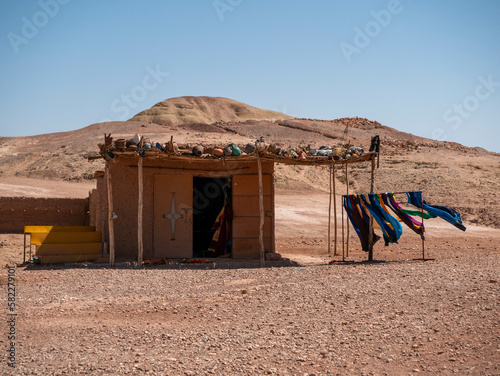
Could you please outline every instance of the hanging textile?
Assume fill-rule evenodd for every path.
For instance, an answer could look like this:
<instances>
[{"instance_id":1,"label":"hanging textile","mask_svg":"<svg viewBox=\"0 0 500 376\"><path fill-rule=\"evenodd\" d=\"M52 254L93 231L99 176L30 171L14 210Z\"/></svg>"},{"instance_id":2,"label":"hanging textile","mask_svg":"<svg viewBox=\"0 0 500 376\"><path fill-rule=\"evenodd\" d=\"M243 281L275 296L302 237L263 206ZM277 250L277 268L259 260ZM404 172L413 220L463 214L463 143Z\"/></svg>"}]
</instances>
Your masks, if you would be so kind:
<instances>
[{"instance_id":1,"label":"hanging textile","mask_svg":"<svg viewBox=\"0 0 500 376\"><path fill-rule=\"evenodd\" d=\"M375 152L379 153L380 151L380 136L377 135L377 136L372 137L371 142L370 148L369 151L371 152Z\"/></svg>"},{"instance_id":2,"label":"hanging textile","mask_svg":"<svg viewBox=\"0 0 500 376\"><path fill-rule=\"evenodd\" d=\"M391 210L397 215L399 219L415 232L423 237L425 230L423 224L417 221L408 215L401 207L396 200L393 193L385 193L381 195L382 199Z\"/></svg>"},{"instance_id":3,"label":"hanging textile","mask_svg":"<svg viewBox=\"0 0 500 376\"><path fill-rule=\"evenodd\" d=\"M362 247L363 251L368 252L369 248L369 216L364 213L358 208L359 198L352 196L343 196L343 206L350 220L353 227L361 242ZM372 232L373 240L374 245L381 237Z\"/></svg>"},{"instance_id":4,"label":"hanging textile","mask_svg":"<svg viewBox=\"0 0 500 376\"><path fill-rule=\"evenodd\" d=\"M398 239L402 236L403 230L400 221L392 215L389 211L385 206L384 202L380 199L378 194L369 194L370 202L382 215L385 220L389 223L396 234L396 238Z\"/></svg>"},{"instance_id":5,"label":"hanging textile","mask_svg":"<svg viewBox=\"0 0 500 376\"><path fill-rule=\"evenodd\" d=\"M401 208L401 211L406 214L410 216L417 216L422 217L422 211L420 210L410 210ZM429 213L424 212L423 214L423 218L426 219L431 219L436 218L438 217Z\"/></svg>"},{"instance_id":6,"label":"hanging textile","mask_svg":"<svg viewBox=\"0 0 500 376\"><path fill-rule=\"evenodd\" d=\"M408 202L421 210L409 210L402 208L396 199L394 193L348 195L343 197L343 206L347 213L348 217L360 240L363 251L369 251L369 228L370 218L374 219L380 227L384 240L386 246L391 243L397 243L403 232L401 222L402 222L425 240L425 229L424 224L411 216L423 217L423 219L427 219L439 217L447 221L463 231L467 230L462 223L460 214L453 209L443 206L429 205L423 200L421 191L407 191ZM374 245L381 237L373 233Z\"/></svg>"},{"instance_id":7,"label":"hanging textile","mask_svg":"<svg viewBox=\"0 0 500 376\"><path fill-rule=\"evenodd\" d=\"M361 202L360 198L356 195L352 197L353 198L357 204L360 212L362 213L363 219L366 223L369 223L370 219L370 213L366 206Z\"/></svg>"},{"instance_id":8,"label":"hanging textile","mask_svg":"<svg viewBox=\"0 0 500 376\"><path fill-rule=\"evenodd\" d=\"M408 203L409 203L417 207L422 208L429 213L436 216L441 218L463 231L467 228L463 225L461 217L459 213L453 209L443 206L432 205L428 205L422 197L422 193L419 191L414 191L412 192L406 192L408 199Z\"/></svg>"},{"instance_id":9,"label":"hanging textile","mask_svg":"<svg viewBox=\"0 0 500 376\"><path fill-rule=\"evenodd\" d=\"M228 255L231 251L231 226L233 217L232 202L231 198L227 191L227 187L224 187L225 200L225 204L215 221L211 229L215 231L208 250L215 253L212 256L217 257L224 255Z\"/></svg>"},{"instance_id":10,"label":"hanging textile","mask_svg":"<svg viewBox=\"0 0 500 376\"><path fill-rule=\"evenodd\" d=\"M361 202L369 211L373 217L382 229L384 241L386 246L392 243L397 243L398 240L402 232L395 228L391 222L387 220L382 212L384 212L379 205L373 205L369 201L368 195L357 195L361 200Z\"/></svg>"}]
</instances>

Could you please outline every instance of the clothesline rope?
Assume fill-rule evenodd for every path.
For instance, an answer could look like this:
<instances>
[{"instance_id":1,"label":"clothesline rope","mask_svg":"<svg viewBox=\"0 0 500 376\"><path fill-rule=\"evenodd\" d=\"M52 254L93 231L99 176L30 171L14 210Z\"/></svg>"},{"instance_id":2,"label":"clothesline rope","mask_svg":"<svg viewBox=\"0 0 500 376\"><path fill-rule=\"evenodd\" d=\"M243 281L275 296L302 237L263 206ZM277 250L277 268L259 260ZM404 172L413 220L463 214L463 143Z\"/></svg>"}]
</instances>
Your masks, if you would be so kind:
<instances>
[{"instance_id":1,"label":"clothesline rope","mask_svg":"<svg viewBox=\"0 0 500 376\"><path fill-rule=\"evenodd\" d=\"M422 193L422 191L404 191L400 192L384 192L382 193L381 194L395 194L393 195L400 194L407 194L409 192L418 192ZM343 195L343 197L350 196L350 195ZM376 195L380 194L380 193L373 193ZM351 195L353 196L356 196L356 194ZM372 194L372 193L370 193L367 194Z\"/></svg>"}]
</instances>

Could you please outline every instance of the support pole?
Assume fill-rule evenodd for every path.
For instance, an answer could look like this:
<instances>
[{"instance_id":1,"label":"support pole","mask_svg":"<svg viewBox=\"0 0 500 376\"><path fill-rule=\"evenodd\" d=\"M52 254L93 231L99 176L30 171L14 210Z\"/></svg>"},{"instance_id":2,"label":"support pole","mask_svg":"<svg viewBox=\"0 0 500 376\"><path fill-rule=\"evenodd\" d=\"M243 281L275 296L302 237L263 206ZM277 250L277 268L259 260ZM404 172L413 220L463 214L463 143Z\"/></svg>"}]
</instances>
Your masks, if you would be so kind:
<instances>
[{"instance_id":1,"label":"support pole","mask_svg":"<svg viewBox=\"0 0 500 376\"><path fill-rule=\"evenodd\" d=\"M138 168L138 265L142 267L144 247L143 246L143 158L139 155Z\"/></svg>"},{"instance_id":2,"label":"support pole","mask_svg":"<svg viewBox=\"0 0 500 376\"><path fill-rule=\"evenodd\" d=\"M23 255L23 265L26 261L26 231L24 234L24 240Z\"/></svg>"},{"instance_id":3,"label":"support pole","mask_svg":"<svg viewBox=\"0 0 500 376\"><path fill-rule=\"evenodd\" d=\"M349 257L349 220L347 217L346 224L347 228L346 229L346 241L347 239L346 248L346 257ZM347 191L347 197L349 194L349 187L348 170L348 166L346 163L345 168L345 172Z\"/></svg>"},{"instance_id":4,"label":"support pole","mask_svg":"<svg viewBox=\"0 0 500 376\"><path fill-rule=\"evenodd\" d=\"M345 259L345 247L344 230L344 205L342 201L342 260L344 263ZM344 197L342 197L342 200L344 200Z\"/></svg>"},{"instance_id":5,"label":"support pole","mask_svg":"<svg viewBox=\"0 0 500 376\"><path fill-rule=\"evenodd\" d=\"M106 164L106 175L107 187L108 209L108 222L109 244L110 251L109 260L110 266L114 266L115 262L115 246L113 216L113 204L112 191L111 176L109 166L109 160Z\"/></svg>"},{"instance_id":6,"label":"support pole","mask_svg":"<svg viewBox=\"0 0 500 376\"><path fill-rule=\"evenodd\" d=\"M424 209L423 198L422 200L421 210L422 222L422 232L421 236L422 240L422 260L425 261L425 236L424 217Z\"/></svg>"},{"instance_id":7,"label":"support pole","mask_svg":"<svg viewBox=\"0 0 500 376\"><path fill-rule=\"evenodd\" d=\"M261 267L265 267L265 261L264 238L263 234L264 230L264 213L263 190L262 166L260 157L257 150L258 177L259 187L259 210L260 216L259 233L260 255L260 261Z\"/></svg>"},{"instance_id":8,"label":"support pole","mask_svg":"<svg viewBox=\"0 0 500 376\"><path fill-rule=\"evenodd\" d=\"M338 256L337 247L337 214L336 195L336 191L335 172L335 168L336 167L332 166L332 173L333 193L334 214L334 256Z\"/></svg>"},{"instance_id":9,"label":"support pole","mask_svg":"<svg viewBox=\"0 0 500 376\"><path fill-rule=\"evenodd\" d=\"M329 205L328 226L328 241L327 239L328 245L328 254L331 254L331 218L332 198L332 172L333 166L330 166L329 173Z\"/></svg>"},{"instance_id":10,"label":"support pole","mask_svg":"<svg viewBox=\"0 0 500 376\"><path fill-rule=\"evenodd\" d=\"M369 231L369 242L368 257L368 261L373 261L373 248L374 244L373 233L373 217L370 212ZM374 193L374 178L375 160L373 157L371 161L372 162L371 167L371 178L370 193Z\"/></svg>"}]
</instances>

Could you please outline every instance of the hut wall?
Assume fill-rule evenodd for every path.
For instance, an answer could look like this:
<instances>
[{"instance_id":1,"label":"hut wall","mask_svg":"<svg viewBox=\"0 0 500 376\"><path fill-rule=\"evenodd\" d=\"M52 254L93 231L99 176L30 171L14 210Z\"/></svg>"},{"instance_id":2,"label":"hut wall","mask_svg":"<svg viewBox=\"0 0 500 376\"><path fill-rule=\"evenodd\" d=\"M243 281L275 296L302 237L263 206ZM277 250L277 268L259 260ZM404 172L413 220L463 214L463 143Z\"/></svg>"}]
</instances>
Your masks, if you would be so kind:
<instances>
[{"instance_id":1,"label":"hut wall","mask_svg":"<svg viewBox=\"0 0 500 376\"><path fill-rule=\"evenodd\" d=\"M96 227L96 231L101 232L104 239L108 239L107 210L108 212L107 195L106 182L103 175L96 177L96 186L97 188L91 191L89 197L89 224Z\"/></svg>"},{"instance_id":2,"label":"hut wall","mask_svg":"<svg viewBox=\"0 0 500 376\"><path fill-rule=\"evenodd\" d=\"M83 226L88 224L89 199L43 198L11 197L2 197L0 200L0 233L23 233L25 225L31 225L75 226Z\"/></svg>"},{"instance_id":3,"label":"hut wall","mask_svg":"<svg viewBox=\"0 0 500 376\"><path fill-rule=\"evenodd\" d=\"M260 253L259 232L260 221L259 196L258 175L249 175L237 175L233 177L233 258L259 258ZM273 231L273 179L272 175L263 174L264 211L266 214L264 225L264 244L265 250L270 251L274 250Z\"/></svg>"},{"instance_id":4,"label":"hut wall","mask_svg":"<svg viewBox=\"0 0 500 376\"><path fill-rule=\"evenodd\" d=\"M156 158L144 158L143 165L144 190L143 205L143 227L144 257L154 257L154 195L160 192L154 192L154 174L188 174L192 176L219 177L233 177L233 208L234 212L233 229L233 258L259 258L258 226L259 222L258 179L257 163L253 161L228 160L224 163L219 160L201 160L193 159L176 161ZM114 222L116 258L137 258L138 162L138 157L132 156L117 156L114 160L108 161L112 178L113 200L113 210L117 217ZM273 183L274 163L263 161L264 198L266 217L264 232L266 250L274 250L274 187ZM107 210L107 196L105 184L100 184L98 179L99 202L98 206L105 214ZM106 218L102 218L102 223L107 227ZM108 241L107 231L103 231ZM246 176L239 179L240 174Z\"/></svg>"}]
</instances>

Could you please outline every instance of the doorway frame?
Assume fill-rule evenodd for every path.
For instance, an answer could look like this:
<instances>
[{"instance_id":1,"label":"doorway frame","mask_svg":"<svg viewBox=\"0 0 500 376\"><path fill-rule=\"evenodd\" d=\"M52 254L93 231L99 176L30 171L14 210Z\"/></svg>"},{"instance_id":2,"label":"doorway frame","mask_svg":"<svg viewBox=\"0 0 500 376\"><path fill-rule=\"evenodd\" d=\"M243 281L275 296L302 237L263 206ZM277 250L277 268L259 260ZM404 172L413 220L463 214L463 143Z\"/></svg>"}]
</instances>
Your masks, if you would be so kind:
<instances>
[{"instance_id":1,"label":"doorway frame","mask_svg":"<svg viewBox=\"0 0 500 376\"><path fill-rule=\"evenodd\" d=\"M194 183L194 178L198 177L207 178L223 178L227 179L232 183L234 174L230 174L226 171L209 171L193 170L189 171L187 170L181 171L174 169L165 169L164 171L158 172L154 172L152 175L153 196L152 198L153 204L152 219L153 223L152 228L152 251L153 257L157 257L157 251L155 243L155 211L154 204L156 195L161 193L154 189L154 183L156 175L169 175L173 174L180 175L191 175ZM191 233L192 240L194 240L194 227ZM191 189L191 194L194 195L194 187L192 184ZM191 258L193 257L194 251L192 248ZM232 237L232 226L231 228L231 239ZM231 187L231 193L232 191L232 185ZM232 257L232 250L231 255ZM193 204L194 207L194 201Z\"/></svg>"},{"instance_id":2,"label":"doorway frame","mask_svg":"<svg viewBox=\"0 0 500 376\"><path fill-rule=\"evenodd\" d=\"M194 174L193 177L193 233L193 258L194 256L194 230L195 232L194 223L195 204L194 189L194 183L196 178L215 179L213 180L221 179L225 179L224 185L218 184L217 185L221 190L223 195L223 187L225 184L229 184L231 199L232 201L232 189L233 175L228 175L218 174L218 176L212 176L214 174L210 174L211 176L207 176L207 174ZM232 233L233 229L232 222L231 218L231 241L233 235ZM232 242L231 244L231 251L229 254L231 258L232 255Z\"/></svg>"}]
</instances>

